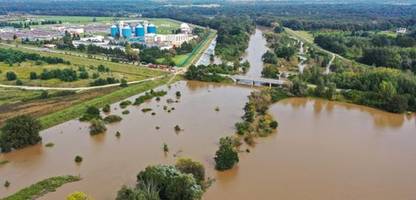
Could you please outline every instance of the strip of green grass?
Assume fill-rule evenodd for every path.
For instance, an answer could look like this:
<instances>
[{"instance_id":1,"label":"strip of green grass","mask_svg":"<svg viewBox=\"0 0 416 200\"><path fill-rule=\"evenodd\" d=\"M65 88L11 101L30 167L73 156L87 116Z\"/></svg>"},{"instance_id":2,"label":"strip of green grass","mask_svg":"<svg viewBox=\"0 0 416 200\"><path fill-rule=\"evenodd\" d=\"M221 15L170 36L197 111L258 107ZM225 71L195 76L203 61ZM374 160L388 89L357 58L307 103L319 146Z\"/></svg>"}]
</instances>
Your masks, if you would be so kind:
<instances>
[{"instance_id":1,"label":"strip of green grass","mask_svg":"<svg viewBox=\"0 0 416 200\"><path fill-rule=\"evenodd\" d=\"M1 160L0 162L0 166L3 165L7 164L9 161L7 160Z\"/></svg>"},{"instance_id":2,"label":"strip of green grass","mask_svg":"<svg viewBox=\"0 0 416 200\"><path fill-rule=\"evenodd\" d=\"M43 128L45 129L64 122L81 116L85 111L88 106L95 106L100 108L107 104L111 104L129 97L143 92L159 86L165 84L170 80L171 76L166 76L168 77L163 78L153 81L149 81L137 84L134 84L111 93L85 102L80 103L70 107L54 113L43 116L39 118Z\"/></svg>"},{"instance_id":3,"label":"strip of green grass","mask_svg":"<svg viewBox=\"0 0 416 200\"><path fill-rule=\"evenodd\" d=\"M78 181L80 180L80 177L76 176L72 176L68 175L69 176L63 176L53 177L43 180L23 189L14 194L3 199L4 200L20 200L33 199L42 196L47 193L55 191L57 188L67 183Z\"/></svg>"}]
</instances>

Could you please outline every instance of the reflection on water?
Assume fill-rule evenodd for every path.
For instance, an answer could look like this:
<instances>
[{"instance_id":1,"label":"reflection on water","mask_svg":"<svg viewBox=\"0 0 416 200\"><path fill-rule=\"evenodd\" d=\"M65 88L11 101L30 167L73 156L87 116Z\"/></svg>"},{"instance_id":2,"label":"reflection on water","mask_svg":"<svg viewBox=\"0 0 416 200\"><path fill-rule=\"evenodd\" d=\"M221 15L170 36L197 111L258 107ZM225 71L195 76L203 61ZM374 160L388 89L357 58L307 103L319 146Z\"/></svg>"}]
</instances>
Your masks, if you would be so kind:
<instances>
[{"instance_id":1,"label":"reflection on water","mask_svg":"<svg viewBox=\"0 0 416 200\"><path fill-rule=\"evenodd\" d=\"M380 110L358 105L346 103L332 101L328 101L320 99L313 100L306 98L291 98L290 101L283 101L279 103L289 105L296 109L302 108L306 107L308 103L313 103L314 113L318 115L324 110L327 113L331 113L335 108L347 110L358 110L366 113L373 118L373 123L375 128L400 128L406 121L410 121L415 120L414 115L408 115L389 113Z\"/></svg>"},{"instance_id":2,"label":"reflection on water","mask_svg":"<svg viewBox=\"0 0 416 200\"><path fill-rule=\"evenodd\" d=\"M43 131L42 135L44 143L52 142L56 145L52 149L38 145L6 154L0 154L0 160L5 159L11 162L0 167L0 182L11 181L11 188L0 187L0 196L4 197L22 188L47 177L70 174L82 176L81 181L65 185L53 193L50 193L40 199L62 199L72 191L84 191L101 200L113 199L122 184L134 184L136 174L148 165L162 163L173 163L177 156L186 156L202 162L207 167L207 176L217 179L203 198L208 200L227 199L251 200L256 199L379 199L411 199L416 196L414 188L416 184L416 126L414 117L392 114L365 107L316 99L294 98L284 100L272 106L270 111L280 123L277 133L265 138L259 138L255 147L248 153L241 153L239 166L225 172L215 172L213 157L218 147L218 138L234 133L234 123L240 120L243 113L242 109L252 88L227 85L182 81L172 85L167 96L163 97L160 102L153 100L138 107L129 106L130 114L124 115L120 123L109 125L106 134L92 136L88 135L88 124L73 120ZM175 98L175 91L181 91L182 95L178 103L167 104L166 99ZM74 155L80 155L85 159L79 166L74 163ZM122 110L114 103L112 114L121 114ZM152 108L156 115L141 112L141 108ZM163 142L168 144L170 152L165 155L162 149ZM177 134L173 128L177 124L185 130ZM176 109L169 113L162 109L165 105ZM114 137L116 130L121 132L121 138ZM220 108L219 112L215 111L216 106ZM159 130L154 128L160 126Z\"/></svg>"}]
</instances>

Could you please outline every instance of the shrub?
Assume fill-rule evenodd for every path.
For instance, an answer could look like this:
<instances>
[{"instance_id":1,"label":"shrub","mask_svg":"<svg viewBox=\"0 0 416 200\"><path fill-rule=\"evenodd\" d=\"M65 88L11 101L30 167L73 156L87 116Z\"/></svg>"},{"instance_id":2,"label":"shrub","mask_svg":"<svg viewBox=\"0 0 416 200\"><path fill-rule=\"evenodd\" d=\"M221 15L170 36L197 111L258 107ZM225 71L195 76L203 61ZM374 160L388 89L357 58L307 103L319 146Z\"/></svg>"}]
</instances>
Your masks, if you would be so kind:
<instances>
[{"instance_id":1,"label":"shrub","mask_svg":"<svg viewBox=\"0 0 416 200\"><path fill-rule=\"evenodd\" d=\"M84 114L80 119L82 121L89 121L93 119L101 119L100 112L100 111L97 107L93 106L88 106Z\"/></svg>"},{"instance_id":2,"label":"shrub","mask_svg":"<svg viewBox=\"0 0 416 200\"><path fill-rule=\"evenodd\" d=\"M90 121L92 122L91 123L89 129L90 127L90 134L93 135L99 134L105 132L107 130L105 125L103 121L98 119L94 119Z\"/></svg>"},{"instance_id":3,"label":"shrub","mask_svg":"<svg viewBox=\"0 0 416 200\"><path fill-rule=\"evenodd\" d=\"M111 111L110 105L108 104L106 104L103 108L103 112L107 113Z\"/></svg>"},{"instance_id":4,"label":"shrub","mask_svg":"<svg viewBox=\"0 0 416 200\"><path fill-rule=\"evenodd\" d=\"M121 134L119 131L117 131L115 136L118 138L122 135Z\"/></svg>"},{"instance_id":5,"label":"shrub","mask_svg":"<svg viewBox=\"0 0 416 200\"><path fill-rule=\"evenodd\" d=\"M121 112L123 113L121 114L126 115L130 113L130 111L129 110L125 110Z\"/></svg>"},{"instance_id":6,"label":"shrub","mask_svg":"<svg viewBox=\"0 0 416 200\"><path fill-rule=\"evenodd\" d=\"M121 121L122 119L120 116L116 115L110 115L108 116L103 119L105 121L103 122L109 123L113 123Z\"/></svg>"},{"instance_id":7,"label":"shrub","mask_svg":"<svg viewBox=\"0 0 416 200\"><path fill-rule=\"evenodd\" d=\"M19 79L16 80L16 85L20 86L23 85L23 82Z\"/></svg>"},{"instance_id":8,"label":"shrub","mask_svg":"<svg viewBox=\"0 0 416 200\"><path fill-rule=\"evenodd\" d=\"M45 143L45 147L53 147L54 145L54 143L50 142L46 144Z\"/></svg>"},{"instance_id":9,"label":"shrub","mask_svg":"<svg viewBox=\"0 0 416 200\"><path fill-rule=\"evenodd\" d=\"M38 77L36 72L30 72L30 74L29 79L32 80L36 80Z\"/></svg>"},{"instance_id":10,"label":"shrub","mask_svg":"<svg viewBox=\"0 0 416 200\"><path fill-rule=\"evenodd\" d=\"M6 180L4 184L4 187L8 188L10 186L10 182Z\"/></svg>"},{"instance_id":11,"label":"shrub","mask_svg":"<svg viewBox=\"0 0 416 200\"><path fill-rule=\"evenodd\" d=\"M123 101L119 104L122 109L123 109L132 104L133 103L129 100L124 100L126 101Z\"/></svg>"},{"instance_id":12,"label":"shrub","mask_svg":"<svg viewBox=\"0 0 416 200\"><path fill-rule=\"evenodd\" d=\"M141 111L145 113L153 110L151 109L153 108L143 108Z\"/></svg>"},{"instance_id":13,"label":"shrub","mask_svg":"<svg viewBox=\"0 0 416 200\"><path fill-rule=\"evenodd\" d=\"M178 132L182 130L179 125L176 125L174 128L175 131Z\"/></svg>"},{"instance_id":14,"label":"shrub","mask_svg":"<svg viewBox=\"0 0 416 200\"><path fill-rule=\"evenodd\" d=\"M39 98L42 99L47 99L49 96L49 94L47 90L43 90L41 93Z\"/></svg>"},{"instance_id":15,"label":"shrub","mask_svg":"<svg viewBox=\"0 0 416 200\"><path fill-rule=\"evenodd\" d=\"M128 85L127 80L123 79L122 78L120 85L120 87L128 87Z\"/></svg>"},{"instance_id":16,"label":"shrub","mask_svg":"<svg viewBox=\"0 0 416 200\"><path fill-rule=\"evenodd\" d=\"M86 194L82 192L74 192L72 193L71 194L67 196L66 200L94 200Z\"/></svg>"},{"instance_id":17,"label":"shrub","mask_svg":"<svg viewBox=\"0 0 416 200\"><path fill-rule=\"evenodd\" d=\"M235 127L237 131L237 134L241 135L245 135L247 133L251 131L250 128L250 123L246 121L242 122L239 122L235 124Z\"/></svg>"},{"instance_id":18,"label":"shrub","mask_svg":"<svg viewBox=\"0 0 416 200\"><path fill-rule=\"evenodd\" d=\"M273 120L270 124L270 126L272 129L276 129L278 126L278 122L274 120L274 122Z\"/></svg>"},{"instance_id":19,"label":"shrub","mask_svg":"<svg viewBox=\"0 0 416 200\"><path fill-rule=\"evenodd\" d=\"M167 144L165 142L163 145L163 151L165 152L169 152L169 149Z\"/></svg>"},{"instance_id":20,"label":"shrub","mask_svg":"<svg viewBox=\"0 0 416 200\"><path fill-rule=\"evenodd\" d=\"M182 92L178 91L175 93L177 98L181 97L181 93Z\"/></svg>"},{"instance_id":21,"label":"shrub","mask_svg":"<svg viewBox=\"0 0 416 200\"><path fill-rule=\"evenodd\" d=\"M15 72L10 71L6 73L6 77L8 81L12 81L17 79L17 76Z\"/></svg>"},{"instance_id":22,"label":"shrub","mask_svg":"<svg viewBox=\"0 0 416 200\"><path fill-rule=\"evenodd\" d=\"M27 146L36 144L41 141L41 136L40 138L39 131L41 130L41 126L38 120L26 115L22 115L7 120L0 133L0 146L2 151L5 152L11 151L13 149L19 149Z\"/></svg>"},{"instance_id":23,"label":"shrub","mask_svg":"<svg viewBox=\"0 0 416 200\"><path fill-rule=\"evenodd\" d=\"M74 160L76 163L80 163L84 160L83 159L81 156L77 155Z\"/></svg>"}]
</instances>

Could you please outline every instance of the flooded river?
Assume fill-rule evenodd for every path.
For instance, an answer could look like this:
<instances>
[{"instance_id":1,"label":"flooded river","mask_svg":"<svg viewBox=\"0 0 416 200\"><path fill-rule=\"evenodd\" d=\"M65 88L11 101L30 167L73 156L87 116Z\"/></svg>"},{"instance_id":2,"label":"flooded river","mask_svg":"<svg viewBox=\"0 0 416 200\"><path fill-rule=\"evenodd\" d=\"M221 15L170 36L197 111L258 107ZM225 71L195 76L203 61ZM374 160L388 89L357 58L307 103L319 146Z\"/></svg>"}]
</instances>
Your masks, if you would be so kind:
<instances>
[{"instance_id":1,"label":"flooded river","mask_svg":"<svg viewBox=\"0 0 416 200\"><path fill-rule=\"evenodd\" d=\"M392 114L361 106L313 99L299 98L286 99L275 104L270 108L270 112L280 123L276 134L257 140L257 144L251 149L251 153L241 153L239 166L225 172L215 172L213 158L218 146L217 142L220 137L233 134L235 122L239 121L243 113L242 109L252 88L232 85L226 85L188 81L180 81L169 88L165 86L160 88L169 92L159 102L152 100L141 105L128 107L130 115L121 115L122 109L116 104L112 105L112 114L117 114L123 117L122 122L108 125L106 134L90 136L88 132L89 124L73 120L42 131L43 143L53 142L55 146L50 148L39 145L0 155L0 160L7 160L11 162L0 166L0 184L7 180L11 183L9 188L0 187L0 198L7 196L26 186L52 176L67 175L80 175L83 180L62 186L55 192L45 195L40 199L59 200L74 191L84 191L98 200L113 200L118 189L124 184L131 185L135 183L137 173L152 164L173 164L177 157L184 156L201 162L206 166L207 176L217 179L205 194L203 199L210 200L235 199L244 200L260 199L315 200L331 199L360 200L376 199L381 200L406 200L416 198L416 118L412 116ZM263 42L251 43L247 57L252 64L249 74L258 76L261 71L261 60L250 55L259 54ZM181 91L182 96L177 103L167 104L167 98L176 99L175 91ZM75 164L74 158L77 154L85 158L80 165ZM152 108L156 115L141 112L142 108ZM167 144L170 151L166 155L162 149L163 143ZM185 130L177 133L173 130L176 124ZM261 32L257 32L251 39L261 38ZM114 137L116 130L121 132L121 138ZM170 113L162 108L166 105L168 109L175 108Z\"/></svg>"},{"instance_id":2,"label":"flooded river","mask_svg":"<svg viewBox=\"0 0 416 200\"><path fill-rule=\"evenodd\" d=\"M10 153L1 155L0 159L5 159L11 162L0 167L0 181L8 180L12 183L10 188L0 187L0 193L3 197L35 182L51 176L71 174L82 176L81 181L65 185L56 191L45 196L40 199L62 199L71 191L84 191L99 199L113 199L121 185L134 183L136 174L150 164L167 163L174 163L175 156L186 156L202 162L206 166L209 176L217 180L203 197L210 200L220 199L299 199L410 199L416 196L414 188L416 181L416 118L401 115L391 114L368 108L354 105L302 98L295 98L284 100L272 106L270 112L278 119L280 126L277 133L269 137L260 139L250 153L242 153L237 167L227 172L215 172L213 159L219 137L233 133L233 124L240 119L246 98L252 88L182 81L173 85L168 94L160 102L152 101L138 107L132 106L128 107L131 113L123 116L122 122L108 126L107 133L91 137L88 132L88 124L73 120L43 131L42 135L44 143L53 142L56 146L49 148L39 145ZM166 100L175 97L175 91L182 91L182 96L177 103L167 105ZM73 160L76 155L80 155L85 159L79 166ZM112 114L121 114L121 109L116 105L112 105ZM168 144L170 151L166 156L162 150L163 143ZM144 113L140 109L151 107L156 114ZM170 113L163 110L163 105L176 108ZM181 126L185 130L175 134L174 125ZM121 132L121 138L114 137L116 130ZM219 112L215 111L216 106L220 108ZM156 130L155 126L160 126L160 130Z\"/></svg>"},{"instance_id":3,"label":"flooded river","mask_svg":"<svg viewBox=\"0 0 416 200\"><path fill-rule=\"evenodd\" d=\"M246 51L246 56L245 54L244 60L246 60L250 63L250 67L246 74L247 76L252 77L261 77L261 73L263 68L262 56L267 50L267 42L265 38L263 36L263 32L261 28L256 28L255 32L252 36L251 34L249 45Z\"/></svg>"}]
</instances>

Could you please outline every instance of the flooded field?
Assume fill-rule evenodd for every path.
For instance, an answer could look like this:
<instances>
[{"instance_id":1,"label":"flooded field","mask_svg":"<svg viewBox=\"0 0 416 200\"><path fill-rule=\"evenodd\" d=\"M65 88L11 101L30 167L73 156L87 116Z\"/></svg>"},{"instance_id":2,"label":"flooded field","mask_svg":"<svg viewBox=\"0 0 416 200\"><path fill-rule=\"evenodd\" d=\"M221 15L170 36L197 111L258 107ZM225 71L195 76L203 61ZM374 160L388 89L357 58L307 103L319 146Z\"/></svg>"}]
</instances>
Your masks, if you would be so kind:
<instances>
[{"instance_id":1,"label":"flooded field","mask_svg":"<svg viewBox=\"0 0 416 200\"><path fill-rule=\"evenodd\" d=\"M288 199L408 199L416 195L414 188L416 181L416 121L414 117L391 114L369 108L347 104L301 98L295 98L284 100L271 107L270 112L278 119L280 126L277 133L269 137L260 139L250 153L242 153L237 167L227 172L215 172L213 158L219 137L233 133L233 124L242 116L242 109L251 88L182 81L172 86L167 95L160 102L152 101L138 107L132 106L128 107L131 113L123 116L123 121L113 125L109 125L107 133L91 137L88 132L88 124L73 120L42 132L44 144L52 142L56 145L50 148L39 145L10 153L1 155L0 159L9 159L10 163L0 167L0 178L11 182L11 187L7 189L1 187L0 192L2 198L25 186L48 177L68 174L79 175L83 178L80 182L70 183L40 199L62 199L71 191L84 191L99 199L114 199L117 191L123 184L133 184L137 173L148 165L162 163L174 163L176 156L190 157L205 164L209 176L217 180L203 197L207 199L270 199L270 197ZM175 98L175 91L181 91L182 95L178 103L166 104L168 98ZM76 155L84 156L84 161L79 166L72 161ZM112 105L112 114L120 114L121 110L118 105ZM141 108L152 108L156 115L141 112ZM166 156L162 150L163 143L168 144L170 151ZM184 131L175 134L174 125L180 125ZM163 109L163 105L176 108L169 113ZM114 137L116 130L121 132L121 138ZM215 111L216 105L220 108L219 112ZM156 130L155 126L160 126L160 130Z\"/></svg>"}]
</instances>

